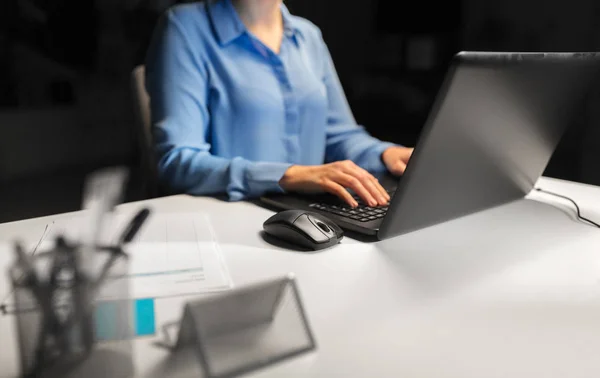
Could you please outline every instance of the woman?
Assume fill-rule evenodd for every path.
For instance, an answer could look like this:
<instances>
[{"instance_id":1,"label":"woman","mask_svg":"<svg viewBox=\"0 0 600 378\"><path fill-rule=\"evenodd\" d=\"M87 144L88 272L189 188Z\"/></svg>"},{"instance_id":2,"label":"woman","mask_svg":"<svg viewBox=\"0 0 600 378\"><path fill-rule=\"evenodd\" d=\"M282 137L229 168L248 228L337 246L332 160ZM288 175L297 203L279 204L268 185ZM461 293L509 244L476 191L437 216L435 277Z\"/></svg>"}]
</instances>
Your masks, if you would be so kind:
<instances>
[{"instance_id":1,"label":"woman","mask_svg":"<svg viewBox=\"0 0 600 378\"><path fill-rule=\"evenodd\" d=\"M159 175L172 189L198 195L226 192L230 200L239 200L276 191L329 192L340 197L353 207L358 205L346 188L352 189L370 206L383 205L389 201L389 196L370 172L390 171L402 175L413 149L382 142L370 136L354 121L326 46L318 28L307 20L291 15L280 0L217 0L177 6L168 11L159 24L148 54L146 85L151 98L151 109Z\"/></svg>"}]
</instances>

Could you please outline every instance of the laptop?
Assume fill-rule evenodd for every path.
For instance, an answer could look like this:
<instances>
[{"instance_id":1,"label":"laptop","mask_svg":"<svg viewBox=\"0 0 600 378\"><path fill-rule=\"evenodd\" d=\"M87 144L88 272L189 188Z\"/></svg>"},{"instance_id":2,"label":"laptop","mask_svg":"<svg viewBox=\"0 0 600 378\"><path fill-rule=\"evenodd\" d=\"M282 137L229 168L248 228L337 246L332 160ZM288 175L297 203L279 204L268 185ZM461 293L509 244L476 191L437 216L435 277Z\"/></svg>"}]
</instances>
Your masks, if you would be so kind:
<instances>
[{"instance_id":1,"label":"laptop","mask_svg":"<svg viewBox=\"0 0 600 378\"><path fill-rule=\"evenodd\" d=\"M550 53L460 52L454 58L425 124L404 175L397 179L384 178L383 185L393 196L388 206L371 208L362 203L354 210L332 195L303 195L290 193L264 196L261 200L266 204L279 209L303 209L326 215L344 229L385 239L523 198L529 193L544 170L565 130L575 119L600 70L600 53Z\"/></svg>"}]
</instances>

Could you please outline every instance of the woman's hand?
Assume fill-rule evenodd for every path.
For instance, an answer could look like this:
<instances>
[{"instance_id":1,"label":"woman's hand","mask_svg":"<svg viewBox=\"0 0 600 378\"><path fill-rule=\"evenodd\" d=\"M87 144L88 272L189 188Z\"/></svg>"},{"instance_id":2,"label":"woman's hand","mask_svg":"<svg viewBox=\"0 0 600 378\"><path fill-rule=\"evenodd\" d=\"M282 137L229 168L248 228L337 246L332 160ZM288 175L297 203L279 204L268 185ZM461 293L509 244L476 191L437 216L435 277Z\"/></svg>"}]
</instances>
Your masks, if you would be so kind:
<instances>
[{"instance_id":1,"label":"woman's hand","mask_svg":"<svg viewBox=\"0 0 600 378\"><path fill-rule=\"evenodd\" d=\"M295 165L290 167L285 173L279 183L281 187L287 191L308 192L319 192L324 191L336 195L353 207L359 205L346 188L352 189L362 200L370 206L384 205L388 203L390 198L386 191L379 183L377 179L365 170L361 168L351 161L348 160L316 166L305 166Z\"/></svg>"},{"instance_id":2,"label":"woman's hand","mask_svg":"<svg viewBox=\"0 0 600 378\"><path fill-rule=\"evenodd\" d=\"M413 152L414 148L410 148L396 146L387 148L382 154L382 159L387 168L392 174L397 175L402 175L405 170L409 160Z\"/></svg>"}]
</instances>

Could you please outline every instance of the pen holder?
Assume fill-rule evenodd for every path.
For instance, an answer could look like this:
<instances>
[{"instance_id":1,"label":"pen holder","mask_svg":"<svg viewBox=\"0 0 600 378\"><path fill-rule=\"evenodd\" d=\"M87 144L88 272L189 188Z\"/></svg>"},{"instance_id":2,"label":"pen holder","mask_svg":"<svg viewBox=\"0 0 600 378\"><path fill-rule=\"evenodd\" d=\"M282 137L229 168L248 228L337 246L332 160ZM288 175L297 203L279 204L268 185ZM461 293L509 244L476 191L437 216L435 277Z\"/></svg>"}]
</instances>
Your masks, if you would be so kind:
<instances>
[{"instance_id":1,"label":"pen holder","mask_svg":"<svg viewBox=\"0 0 600 378\"><path fill-rule=\"evenodd\" d=\"M114 248L95 248L91 250L74 245L69 245L59 237L53 249L36 255L28 260L28 265L19 260L8 270L14 291L14 312L17 317L17 331L21 361L21 373L23 377L41 377L45 378L64 377L127 377L133 374L133 364L132 347L127 330L132 328L133 316L130 306L125 306L115 319L110 319L112 328L123 330L122 334L117 333L109 340L98 341L99 325L106 324L106 320L98 319L96 308L99 299L127 298L129 290L127 279L128 262L125 254ZM105 269L109 261L110 269ZM100 285L99 277L104 277Z\"/></svg>"}]
</instances>

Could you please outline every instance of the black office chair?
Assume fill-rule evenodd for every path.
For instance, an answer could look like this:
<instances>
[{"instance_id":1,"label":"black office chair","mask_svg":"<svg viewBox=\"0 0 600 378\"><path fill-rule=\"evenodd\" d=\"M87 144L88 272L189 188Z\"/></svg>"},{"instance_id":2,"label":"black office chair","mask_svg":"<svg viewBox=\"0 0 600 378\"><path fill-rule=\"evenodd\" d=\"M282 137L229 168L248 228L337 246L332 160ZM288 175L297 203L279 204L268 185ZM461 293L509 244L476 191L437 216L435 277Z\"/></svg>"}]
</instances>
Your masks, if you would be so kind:
<instances>
[{"instance_id":1,"label":"black office chair","mask_svg":"<svg viewBox=\"0 0 600 378\"><path fill-rule=\"evenodd\" d=\"M138 66L133 71L131 77L132 91L134 106L136 137L138 141L138 147L140 155L140 167L142 178L143 192L147 198L153 198L159 196L161 192L158 185L156 161L153 149L151 126L150 98L145 88L145 66Z\"/></svg>"}]
</instances>

